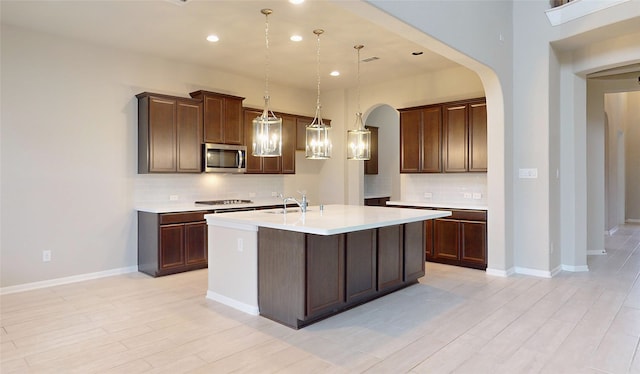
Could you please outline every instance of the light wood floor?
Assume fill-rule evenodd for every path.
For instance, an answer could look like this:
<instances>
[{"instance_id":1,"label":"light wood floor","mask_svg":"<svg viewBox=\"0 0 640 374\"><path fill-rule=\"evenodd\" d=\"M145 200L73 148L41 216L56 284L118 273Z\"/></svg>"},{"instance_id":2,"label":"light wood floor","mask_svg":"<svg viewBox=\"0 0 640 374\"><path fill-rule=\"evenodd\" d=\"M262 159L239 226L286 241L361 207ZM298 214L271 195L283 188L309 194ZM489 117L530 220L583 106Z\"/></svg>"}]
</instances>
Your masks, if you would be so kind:
<instances>
[{"instance_id":1,"label":"light wood floor","mask_svg":"<svg viewBox=\"0 0 640 374\"><path fill-rule=\"evenodd\" d=\"M298 331L290 329L260 317L249 316L204 298L207 286L207 270L154 279L137 273L1 296L1 373L178 373L185 372L208 373L244 372L259 373L404 373L640 373L640 226L626 225L606 241L608 256L589 256L590 273L562 273L551 280L519 275L506 278L487 276L485 272L428 263L426 276L418 284Z\"/></svg>"}]
</instances>

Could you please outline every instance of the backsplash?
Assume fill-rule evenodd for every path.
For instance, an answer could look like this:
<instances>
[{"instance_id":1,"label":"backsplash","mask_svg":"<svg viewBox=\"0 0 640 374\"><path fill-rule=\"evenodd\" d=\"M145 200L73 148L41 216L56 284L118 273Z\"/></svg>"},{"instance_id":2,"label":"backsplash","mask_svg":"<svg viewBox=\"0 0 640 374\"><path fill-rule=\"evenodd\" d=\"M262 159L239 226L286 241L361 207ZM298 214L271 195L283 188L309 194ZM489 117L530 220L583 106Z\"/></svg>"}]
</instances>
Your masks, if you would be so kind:
<instances>
[{"instance_id":1,"label":"backsplash","mask_svg":"<svg viewBox=\"0 0 640 374\"><path fill-rule=\"evenodd\" d=\"M285 193L285 177L278 175L253 175L213 174L184 175L174 174L169 175L147 174L136 175L134 185L134 203L165 203L171 201L172 196L176 202L188 203L198 200L223 199L270 199L272 192Z\"/></svg>"},{"instance_id":2,"label":"backsplash","mask_svg":"<svg viewBox=\"0 0 640 374\"><path fill-rule=\"evenodd\" d=\"M445 203L461 203L469 205L487 205L487 199L486 193L487 189L487 178L486 173L450 173L446 174L401 174L401 201L419 201Z\"/></svg>"}]
</instances>

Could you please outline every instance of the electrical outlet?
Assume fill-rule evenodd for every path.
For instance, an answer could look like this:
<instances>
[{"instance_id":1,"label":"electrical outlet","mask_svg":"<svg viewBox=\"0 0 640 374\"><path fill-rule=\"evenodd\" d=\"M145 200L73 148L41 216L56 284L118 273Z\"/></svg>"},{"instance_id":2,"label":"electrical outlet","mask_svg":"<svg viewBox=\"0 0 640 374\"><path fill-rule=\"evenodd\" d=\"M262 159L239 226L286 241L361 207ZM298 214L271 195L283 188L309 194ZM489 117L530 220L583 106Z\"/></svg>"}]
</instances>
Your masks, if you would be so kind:
<instances>
[{"instance_id":1,"label":"electrical outlet","mask_svg":"<svg viewBox=\"0 0 640 374\"><path fill-rule=\"evenodd\" d=\"M256 197L256 193L255 192L251 192L247 195L251 198L255 198Z\"/></svg>"},{"instance_id":2,"label":"electrical outlet","mask_svg":"<svg viewBox=\"0 0 640 374\"><path fill-rule=\"evenodd\" d=\"M472 194L468 192L465 192L463 195L464 199L470 199L472 198Z\"/></svg>"},{"instance_id":3,"label":"electrical outlet","mask_svg":"<svg viewBox=\"0 0 640 374\"><path fill-rule=\"evenodd\" d=\"M274 197L278 197L278 192L271 192L271 196Z\"/></svg>"},{"instance_id":4,"label":"electrical outlet","mask_svg":"<svg viewBox=\"0 0 640 374\"><path fill-rule=\"evenodd\" d=\"M179 196L177 195L170 195L169 198L170 201L177 201L179 198Z\"/></svg>"},{"instance_id":5,"label":"electrical outlet","mask_svg":"<svg viewBox=\"0 0 640 374\"><path fill-rule=\"evenodd\" d=\"M42 252L42 261L45 262L50 262L51 260L51 250L45 250L43 251Z\"/></svg>"},{"instance_id":6,"label":"electrical outlet","mask_svg":"<svg viewBox=\"0 0 640 374\"><path fill-rule=\"evenodd\" d=\"M428 198L429 199L433 197L433 196L432 192L425 192L424 194L424 198Z\"/></svg>"},{"instance_id":7,"label":"electrical outlet","mask_svg":"<svg viewBox=\"0 0 640 374\"><path fill-rule=\"evenodd\" d=\"M482 194L480 193L473 193L472 198L476 200L480 200L482 198Z\"/></svg>"}]
</instances>

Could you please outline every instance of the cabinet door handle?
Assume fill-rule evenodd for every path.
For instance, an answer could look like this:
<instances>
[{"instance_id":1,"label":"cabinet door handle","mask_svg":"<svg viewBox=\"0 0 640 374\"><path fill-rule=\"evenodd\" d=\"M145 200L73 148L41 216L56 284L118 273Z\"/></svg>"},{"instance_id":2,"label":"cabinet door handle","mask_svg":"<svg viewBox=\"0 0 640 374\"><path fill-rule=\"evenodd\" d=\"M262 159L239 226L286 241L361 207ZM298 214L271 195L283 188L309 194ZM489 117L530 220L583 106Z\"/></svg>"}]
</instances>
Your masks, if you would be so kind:
<instances>
[{"instance_id":1,"label":"cabinet door handle","mask_svg":"<svg viewBox=\"0 0 640 374\"><path fill-rule=\"evenodd\" d=\"M244 161L243 152L240 150L238 150L237 153L237 164L239 169L241 169L243 165Z\"/></svg>"}]
</instances>

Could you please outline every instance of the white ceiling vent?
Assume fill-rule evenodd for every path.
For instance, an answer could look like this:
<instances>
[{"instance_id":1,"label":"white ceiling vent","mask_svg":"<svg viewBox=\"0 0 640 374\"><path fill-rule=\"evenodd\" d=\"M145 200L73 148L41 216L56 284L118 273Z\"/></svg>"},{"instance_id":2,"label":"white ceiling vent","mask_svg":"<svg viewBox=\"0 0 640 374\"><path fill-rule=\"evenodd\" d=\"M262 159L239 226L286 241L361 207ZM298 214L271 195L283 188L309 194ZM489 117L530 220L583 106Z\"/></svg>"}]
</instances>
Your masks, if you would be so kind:
<instances>
[{"instance_id":1,"label":"white ceiling vent","mask_svg":"<svg viewBox=\"0 0 640 374\"><path fill-rule=\"evenodd\" d=\"M379 57L374 56L372 57L366 58L360 61L365 62L371 62L377 60L379 60Z\"/></svg>"},{"instance_id":2,"label":"white ceiling vent","mask_svg":"<svg viewBox=\"0 0 640 374\"><path fill-rule=\"evenodd\" d=\"M176 5L180 5L181 6L192 0L164 0L166 1Z\"/></svg>"}]
</instances>

